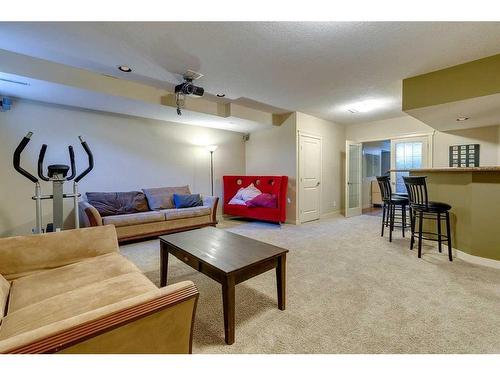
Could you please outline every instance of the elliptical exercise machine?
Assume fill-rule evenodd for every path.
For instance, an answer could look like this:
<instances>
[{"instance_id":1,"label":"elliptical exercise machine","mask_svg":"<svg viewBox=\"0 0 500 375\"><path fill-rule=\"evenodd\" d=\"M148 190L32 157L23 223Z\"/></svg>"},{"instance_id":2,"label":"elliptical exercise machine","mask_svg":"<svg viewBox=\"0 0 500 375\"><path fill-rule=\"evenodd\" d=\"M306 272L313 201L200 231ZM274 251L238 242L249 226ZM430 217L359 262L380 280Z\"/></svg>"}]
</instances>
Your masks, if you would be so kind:
<instances>
[{"instance_id":1,"label":"elliptical exercise machine","mask_svg":"<svg viewBox=\"0 0 500 375\"><path fill-rule=\"evenodd\" d=\"M43 166L44 159L47 147L44 143L41 148L38 159L38 175L41 180L46 181L51 181L53 186L53 193L49 195L42 195L41 186L38 178L34 176L20 166L21 154L29 142L33 133L29 132L21 141L14 153L13 162L15 170L35 184L35 195L31 198L36 201L36 226L32 231L37 234L43 233L42 222L42 200L52 199L53 203L53 222L48 224L45 231L48 232L59 231L63 229L63 204L64 198L72 198L74 205L74 212L75 228L79 228L79 221L78 202L81 195L78 191L78 182L82 180L94 167L94 162L92 153L86 142L79 136L80 143L88 156L88 167L75 178L76 174L75 157L73 148L70 144L68 148L70 159L70 166L62 164L49 165L47 168L47 176L44 175ZM64 182L73 180L73 193L64 193ZM71 175L67 175L71 169Z\"/></svg>"}]
</instances>

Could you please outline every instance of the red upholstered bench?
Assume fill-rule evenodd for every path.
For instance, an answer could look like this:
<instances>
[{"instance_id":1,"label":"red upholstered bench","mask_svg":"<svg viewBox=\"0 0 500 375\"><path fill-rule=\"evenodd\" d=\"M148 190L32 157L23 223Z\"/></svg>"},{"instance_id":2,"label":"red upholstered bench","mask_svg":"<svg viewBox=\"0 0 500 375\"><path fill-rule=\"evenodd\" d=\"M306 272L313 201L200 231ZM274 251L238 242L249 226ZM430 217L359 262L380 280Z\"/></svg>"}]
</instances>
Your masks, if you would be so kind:
<instances>
[{"instance_id":1,"label":"red upholstered bench","mask_svg":"<svg viewBox=\"0 0 500 375\"><path fill-rule=\"evenodd\" d=\"M272 222L281 223L286 222L286 207L288 180L288 176L223 176L224 192L223 214L243 217ZM240 188L249 186L251 183L264 193L268 193L276 195L277 199L277 208L251 207L229 204L229 202L234 196Z\"/></svg>"}]
</instances>

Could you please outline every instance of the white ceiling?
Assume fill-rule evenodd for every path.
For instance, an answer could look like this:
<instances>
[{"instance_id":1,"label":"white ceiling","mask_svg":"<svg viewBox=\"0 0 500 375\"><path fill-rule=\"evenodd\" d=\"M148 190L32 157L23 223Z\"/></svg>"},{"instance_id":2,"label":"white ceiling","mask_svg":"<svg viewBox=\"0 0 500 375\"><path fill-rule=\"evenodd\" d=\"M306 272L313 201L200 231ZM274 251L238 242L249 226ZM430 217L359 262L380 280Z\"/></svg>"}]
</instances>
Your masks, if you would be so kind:
<instances>
[{"instance_id":1,"label":"white ceiling","mask_svg":"<svg viewBox=\"0 0 500 375\"><path fill-rule=\"evenodd\" d=\"M177 82L181 73L188 69L198 71L206 75L197 82L212 94L223 92L230 99L253 103L261 103L289 111L299 111L341 123L349 124L401 116L401 81L405 78L491 55L500 53L500 23L402 22L334 22L327 23L295 22L211 22L173 22L151 23L138 22L134 23L0 23L0 48L102 73L139 81L157 86L170 87ZM366 113L351 113L346 110L351 103L367 99L379 99L385 103L383 108ZM130 65L135 71L130 74L120 73L115 67L121 64Z\"/></svg>"}]
</instances>

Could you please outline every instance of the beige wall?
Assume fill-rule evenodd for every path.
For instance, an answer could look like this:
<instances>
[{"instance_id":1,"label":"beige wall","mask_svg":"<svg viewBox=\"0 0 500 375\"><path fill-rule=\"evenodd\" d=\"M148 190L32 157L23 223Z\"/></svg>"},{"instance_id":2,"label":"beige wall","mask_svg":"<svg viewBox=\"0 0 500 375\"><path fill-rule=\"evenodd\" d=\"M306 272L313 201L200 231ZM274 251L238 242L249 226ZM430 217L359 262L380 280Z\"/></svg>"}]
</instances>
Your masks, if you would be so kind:
<instances>
[{"instance_id":1,"label":"beige wall","mask_svg":"<svg viewBox=\"0 0 500 375\"><path fill-rule=\"evenodd\" d=\"M24 101L16 101L11 111L0 113L0 236L30 233L34 225L35 207L32 199L34 185L15 171L12 166L12 157L14 149L25 134L32 130L34 134L22 158L23 167L34 173L37 157L41 143L47 143L46 165L56 163L68 164L67 145L73 144L77 159L77 168L81 171L86 165L85 155L77 139L77 135L83 135L92 149L95 157L95 169L80 184L80 191L119 191L136 190L146 187L189 184L193 192L210 194L210 169L209 154L202 145L218 144L219 148L215 153L215 195L222 196L221 176L225 174L245 174L245 147L240 133L172 123L121 116ZM48 221L51 214L50 202L44 202L44 223ZM41 185L45 194L51 192L51 187L47 182ZM66 214L70 214L71 201L66 203ZM71 185L67 184L66 191L70 191ZM70 217L67 224L72 225Z\"/></svg>"},{"instance_id":2,"label":"beige wall","mask_svg":"<svg viewBox=\"0 0 500 375\"><path fill-rule=\"evenodd\" d=\"M339 210L343 207L345 149L345 126L337 124L302 113L297 113L297 131L319 136L322 138L322 178L321 203L320 207L322 215Z\"/></svg>"},{"instance_id":3,"label":"beige wall","mask_svg":"<svg viewBox=\"0 0 500 375\"><path fill-rule=\"evenodd\" d=\"M280 126L275 126L268 130L258 131L251 134L249 139L245 144L245 153L246 175L287 175L289 178L288 195L287 216L287 222L296 223L296 187L297 165L296 126L296 114L292 113L288 119Z\"/></svg>"},{"instance_id":4,"label":"beige wall","mask_svg":"<svg viewBox=\"0 0 500 375\"><path fill-rule=\"evenodd\" d=\"M446 132L441 132L437 131L409 115L396 118L359 124L350 125L346 127L346 139L353 141L362 141L397 138L403 136L421 134L433 134L433 167L448 167L448 158L449 146L457 144L480 143L480 166L500 165L500 126L495 126Z\"/></svg>"},{"instance_id":5,"label":"beige wall","mask_svg":"<svg viewBox=\"0 0 500 375\"><path fill-rule=\"evenodd\" d=\"M436 132L434 136L434 147L433 151L434 161L434 167L449 167L449 146L461 144L480 144L480 166L493 166L500 165L499 152L500 152L499 137L500 126L485 127L445 132Z\"/></svg>"},{"instance_id":6,"label":"beige wall","mask_svg":"<svg viewBox=\"0 0 500 375\"><path fill-rule=\"evenodd\" d=\"M288 175L290 179L289 190L289 205L287 209L287 221L294 223L298 221L298 197L296 180L298 175L298 132L303 132L308 134L320 136L322 140L322 189L320 206L321 214L325 214L341 209L343 205L343 190L345 151L345 130L343 126L302 113L298 112L292 114L281 126L277 126L272 129L252 133L249 140L246 144L246 174L273 174Z\"/></svg>"}]
</instances>

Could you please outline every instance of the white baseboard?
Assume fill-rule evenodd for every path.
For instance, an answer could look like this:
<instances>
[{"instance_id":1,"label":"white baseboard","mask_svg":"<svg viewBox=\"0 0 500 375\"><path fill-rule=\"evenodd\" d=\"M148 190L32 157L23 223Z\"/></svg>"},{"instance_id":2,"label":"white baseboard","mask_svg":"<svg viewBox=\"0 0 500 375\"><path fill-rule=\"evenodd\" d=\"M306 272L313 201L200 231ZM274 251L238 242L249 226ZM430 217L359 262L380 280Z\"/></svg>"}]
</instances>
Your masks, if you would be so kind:
<instances>
[{"instance_id":1,"label":"white baseboard","mask_svg":"<svg viewBox=\"0 0 500 375\"><path fill-rule=\"evenodd\" d=\"M453 253L456 258L463 260L470 263L478 265L485 266L497 269L500 269L500 261L492 259L475 256L456 249L453 249Z\"/></svg>"},{"instance_id":2,"label":"white baseboard","mask_svg":"<svg viewBox=\"0 0 500 375\"><path fill-rule=\"evenodd\" d=\"M320 215L320 219L323 219L330 218L339 214L340 214L340 210L333 210L335 211L326 212L328 213L323 213Z\"/></svg>"}]
</instances>

